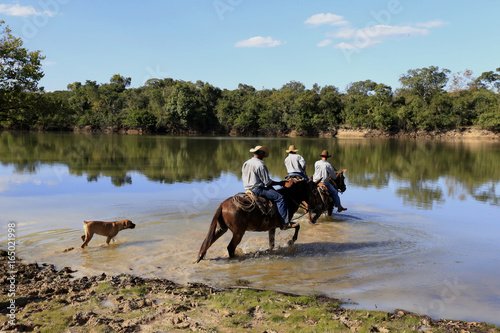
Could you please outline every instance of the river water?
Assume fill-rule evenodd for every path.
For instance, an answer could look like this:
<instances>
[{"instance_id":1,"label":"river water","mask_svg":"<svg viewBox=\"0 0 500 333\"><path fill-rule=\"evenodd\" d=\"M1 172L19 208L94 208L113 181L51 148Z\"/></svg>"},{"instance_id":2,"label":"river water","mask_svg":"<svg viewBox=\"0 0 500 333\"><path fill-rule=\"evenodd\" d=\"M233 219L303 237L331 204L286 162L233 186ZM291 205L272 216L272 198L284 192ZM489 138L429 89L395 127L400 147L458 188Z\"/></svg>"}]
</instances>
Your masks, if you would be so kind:
<instances>
[{"instance_id":1,"label":"river water","mask_svg":"<svg viewBox=\"0 0 500 333\"><path fill-rule=\"evenodd\" d=\"M245 280L253 287L311 294L320 293L352 302L348 307L391 311L400 308L442 318L483 321L500 325L500 203L500 143L472 141L460 142L354 139L185 137L152 136L0 133L0 220L4 236L0 240L0 247L7 248L7 223L16 224L17 255L29 262L52 263L60 268L69 266L78 271L75 275L132 273L140 276L169 278L177 282L202 282L217 286L230 286ZM242 192L241 166L251 155L248 150L257 144L269 146L271 154L265 161L274 180L282 179L286 174L283 162L289 144L295 144L307 162L310 175L320 152L325 148L334 156L328 160L337 168L346 168L347 191L340 198L348 211L330 217L322 216L317 226L311 226L302 218L298 242L292 246L286 245L294 231L277 231L277 249L269 253L267 233L247 233L238 248L236 259L229 259L226 248L232 235L229 231L209 249L205 260L196 265L197 254L218 204L235 193ZM134 230L122 230L110 246L104 246L105 237L95 235L87 249L81 250L82 220L114 221L128 218L138 225Z\"/></svg>"}]
</instances>

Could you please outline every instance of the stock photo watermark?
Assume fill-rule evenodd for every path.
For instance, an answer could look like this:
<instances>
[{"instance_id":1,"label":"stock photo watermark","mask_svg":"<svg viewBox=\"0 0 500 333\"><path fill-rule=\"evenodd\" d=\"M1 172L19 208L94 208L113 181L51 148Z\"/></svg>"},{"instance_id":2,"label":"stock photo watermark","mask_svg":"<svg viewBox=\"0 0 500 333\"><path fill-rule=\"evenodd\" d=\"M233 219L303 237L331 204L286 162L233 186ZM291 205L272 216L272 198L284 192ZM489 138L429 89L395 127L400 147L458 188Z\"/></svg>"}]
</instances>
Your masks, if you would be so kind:
<instances>
[{"instance_id":1,"label":"stock photo watermark","mask_svg":"<svg viewBox=\"0 0 500 333\"><path fill-rule=\"evenodd\" d=\"M447 279L441 282L443 286L440 291L439 297L431 301L426 305L418 305L418 312L421 313L436 315L441 315L445 312L446 306L451 304L457 301L458 297L460 297L467 288L465 285L460 284L458 279L456 276L453 280Z\"/></svg>"},{"instance_id":2,"label":"stock photo watermark","mask_svg":"<svg viewBox=\"0 0 500 333\"><path fill-rule=\"evenodd\" d=\"M398 164L400 164L402 168L412 173L417 171L423 167L428 160L432 158L436 151L436 145L429 144L425 143L418 144L415 150L410 156L406 157L402 156L398 156L397 160Z\"/></svg>"},{"instance_id":3,"label":"stock photo watermark","mask_svg":"<svg viewBox=\"0 0 500 333\"><path fill-rule=\"evenodd\" d=\"M221 21L225 20L225 16L229 11L229 13L234 11L237 7L243 3L243 0L214 0L212 4L213 4L214 9L218 16Z\"/></svg>"},{"instance_id":4,"label":"stock photo watermark","mask_svg":"<svg viewBox=\"0 0 500 333\"><path fill-rule=\"evenodd\" d=\"M156 79L161 79L166 78L169 73L160 69L160 65L157 64L154 70L151 66L147 66L145 69L147 74L144 76L143 80L143 84L146 84L149 80Z\"/></svg>"},{"instance_id":5,"label":"stock photo watermark","mask_svg":"<svg viewBox=\"0 0 500 333\"><path fill-rule=\"evenodd\" d=\"M61 13L61 6L68 4L71 0L39 0L37 3L36 8L33 8L33 12L29 18L25 18L23 26L21 31L24 38L27 39L31 39L35 37L39 32L39 30L46 26L51 18Z\"/></svg>"},{"instance_id":6,"label":"stock photo watermark","mask_svg":"<svg viewBox=\"0 0 500 333\"><path fill-rule=\"evenodd\" d=\"M7 316L9 325L15 325L16 321L16 289L17 285L16 246L16 223L10 221L7 225L7 268L8 266L7 275L8 288L7 291L8 300L7 311Z\"/></svg>"},{"instance_id":7,"label":"stock photo watermark","mask_svg":"<svg viewBox=\"0 0 500 333\"><path fill-rule=\"evenodd\" d=\"M189 205L183 204L178 206L179 210L184 218L185 222L191 222L190 216L193 215L203 214L207 213L211 217L217 207L213 205L212 201L221 197L223 192L224 194L231 183L231 177L228 175L222 175L219 181L214 183L208 183L201 187L192 190L192 199Z\"/></svg>"},{"instance_id":8,"label":"stock photo watermark","mask_svg":"<svg viewBox=\"0 0 500 333\"><path fill-rule=\"evenodd\" d=\"M403 13L403 6L399 0L390 0L383 9L370 11L370 15L374 20L367 22L364 28L357 31L353 42L349 43L349 47L342 47L341 50L346 60L350 63L352 55L359 54L364 49L376 43L382 32L382 28L389 26L394 16Z\"/></svg>"}]
</instances>

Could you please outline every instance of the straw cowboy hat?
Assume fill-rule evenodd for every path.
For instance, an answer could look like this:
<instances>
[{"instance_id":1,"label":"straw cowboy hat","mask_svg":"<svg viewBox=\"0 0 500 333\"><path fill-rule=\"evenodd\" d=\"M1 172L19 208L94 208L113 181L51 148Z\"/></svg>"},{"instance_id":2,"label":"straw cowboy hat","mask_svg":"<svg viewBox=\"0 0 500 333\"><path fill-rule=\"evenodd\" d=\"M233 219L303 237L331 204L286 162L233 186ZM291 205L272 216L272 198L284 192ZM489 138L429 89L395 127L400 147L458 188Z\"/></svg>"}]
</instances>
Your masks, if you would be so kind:
<instances>
[{"instance_id":1,"label":"straw cowboy hat","mask_svg":"<svg viewBox=\"0 0 500 333\"><path fill-rule=\"evenodd\" d=\"M295 153L299 150L297 149L296 149L294 145L290 145L288 150L285 151L288 153L293 152Z\"/></svg>"},{"instance_id":2,"label":"straw cowboy hat","mask_svg":"<svg viewBox=\"0 0 500 333\"><path fill-rule=\"evenodd\" d=\"M255 153L259 151L265 152L264 153L264 157L268 157L269 155L269 149L267 147L263 146L257 146L251 149L250 148L250 152Z\"/></svg>"},{"instance_id":3,"label":"straw cowboy hat","mask_svg":"<svg viewBox=\"0 0 500 333\"><path fill-rule=\"evenodd\" d=\"M318 156L329 158L327 157L331 157L331 154L330 156L327 150L323 150L321 154Z\"/></svg>"}]
</instances>

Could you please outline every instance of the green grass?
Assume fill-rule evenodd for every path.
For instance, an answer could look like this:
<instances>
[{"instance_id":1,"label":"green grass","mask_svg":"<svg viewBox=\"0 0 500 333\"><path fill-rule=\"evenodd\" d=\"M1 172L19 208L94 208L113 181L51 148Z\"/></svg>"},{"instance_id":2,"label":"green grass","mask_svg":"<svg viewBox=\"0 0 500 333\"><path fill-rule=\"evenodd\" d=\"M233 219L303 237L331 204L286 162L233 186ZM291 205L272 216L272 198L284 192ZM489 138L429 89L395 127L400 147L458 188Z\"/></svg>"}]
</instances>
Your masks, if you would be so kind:
<instances>
[{"instance_id":1,"label":"green grass","mask_svg":"<svg viewBox=\"0 0 500 333\"><path fill-rule=\"evenodd\" d=\"M141 286L136 286L129 289L120 289L119 292L124 295L127 296L144 296L148 294L149 292L149 290L147 286L145 285L139 285Z\"/></svg>"},{"instance_id":2,"label":"green grass","mask_svg":"<svg viewBox=\"0 0 500 333\"><path fill-rule=\"evenodd\" d=\"M64 305L59 302L55 302L53 301L48 304L47 308L41 311L37 311L30 314L30 318L35 325L39 325L43 327L40 332L45 333L62 332L66 330L66 329L72 321L72 318L75 313L75 310L71 308L64 309L65 305Z\"/></svg>"},{"instance_id":3,"label":"green grass","mask_svg":"<svg viewBox=\"0 0 500 333\"><path fill-rule=\"evenodd\" d=\"M95 291L97 294L106 293L110 293L116 290L115 289L109 282L103 282L98 285Z\"/></svg>"}]
</instances>

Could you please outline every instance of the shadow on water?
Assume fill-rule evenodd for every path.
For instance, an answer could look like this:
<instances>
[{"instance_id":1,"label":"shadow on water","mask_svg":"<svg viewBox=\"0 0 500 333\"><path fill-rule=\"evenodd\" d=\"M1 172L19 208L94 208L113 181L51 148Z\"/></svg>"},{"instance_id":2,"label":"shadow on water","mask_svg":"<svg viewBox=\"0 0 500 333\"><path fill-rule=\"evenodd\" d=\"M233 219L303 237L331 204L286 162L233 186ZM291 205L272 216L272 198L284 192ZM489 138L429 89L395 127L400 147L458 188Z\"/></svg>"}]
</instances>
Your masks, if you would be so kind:
<instances>
[{"instance_id":1,"label":"shadow on water","mask_svg":"<svg viewBox=\"0 0 500 333\"><path fill-rule=\"evenodd\" d=\"M351 242L347 243L325 242L300 243L285 247L280 247L273 250L260 250L250 253L238 254L233 258L226 257L206 258L203 260L214 262L243 262L261 257L278 258L286 259L293 258L307 258L331 256L351 251L357 251L374 248L379 248L392 246L396 242L390 241L375 241L371 242Z\"/></svg>"},{"instance_id":2,"label":"shadow on water","mask_svg":"<svg viewBox=\"0 0 500 333\"><path fill-rule=\"evenodd\" d=\"M91 242L94 242L93 246L91 245L90 245L83 250L88 251L93 251L99 249L115 249L133 247L137 247L146 246L154 243L158 243L163 241L162 239L150 240L145 241L123 242L117 241L115 242L111 241L109 245L103 243L99 241L95 241L92 238ZM104 238L101 240L105 240Z\"/></svg>"},{"instance_id":3,"label":"shadow on water","mask_svg":"<svg viewBox=\"0 0 500 333\"><path fill-rule=\"evenodd\" d=\"M362 220L362 218L357 216L345 214L343 212L341 215L335 214L331 215L333 216L328 216L325 214L323 214L320 218L322 222L342 222L352 220Z\"/></svg>"},{"instance_id":4,"label":"shadow on water","mask_svg":"<svg viewBox=\"0 0 500 333\"><path fill-rule=\"evenodd\" d=\"M119 243L113 245L120 245L120 247L139 247L148 245L156 243L159 243L163 241L163 239L153 239L151 240L139 241Z\"/></svg>"}]
</instances>

